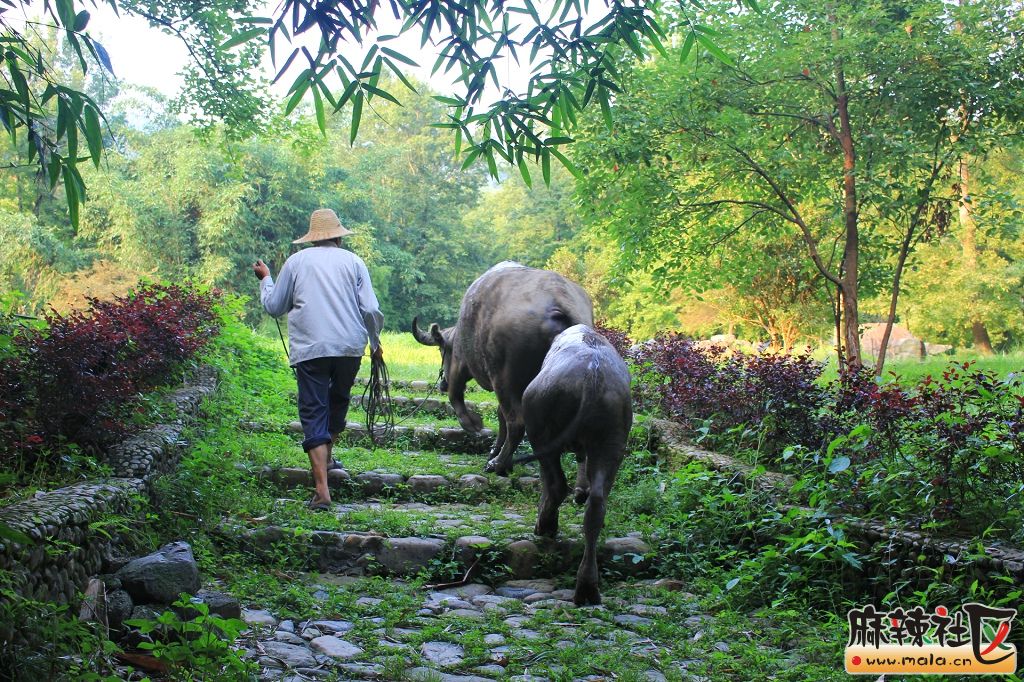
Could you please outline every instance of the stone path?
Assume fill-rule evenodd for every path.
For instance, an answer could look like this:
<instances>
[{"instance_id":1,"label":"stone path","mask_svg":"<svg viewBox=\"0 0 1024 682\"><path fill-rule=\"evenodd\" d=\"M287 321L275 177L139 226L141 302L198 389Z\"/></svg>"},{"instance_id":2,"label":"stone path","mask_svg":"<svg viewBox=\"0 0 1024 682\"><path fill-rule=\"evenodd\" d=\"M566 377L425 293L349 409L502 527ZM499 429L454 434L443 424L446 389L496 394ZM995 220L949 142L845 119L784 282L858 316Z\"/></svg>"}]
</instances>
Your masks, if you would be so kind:
<instances>
[{"instance_id":1,"label":"stone path","mask_svg":"<svg viewBox=\"0 0 1024 682\"><path fill-rule=\"evenodd\" d=\"M568 499L561 509L559 537L554 541L533 536L539 488L535 467L518 467L511 480L481 473L493 433L475 439L452 427L422 424L399 433L413 463L422 449L434 449L432 472L354 466L344 449L337 454L349 467L347 474L332 472L334 507L293 529L258 519L225 521L224 534L270 556L286 547L308 558L319 571L290 575L288 585L312 595L314 605L285 606L243 601L245 657L259 665L261 680L400 680L442 682L637 680L712 680L710 662L729 658L732 644L708 626L712 622L682 581L656 577L679 574L669 554L660 563L647 538L627 527L608 527L601 551L603 605L581 609L572 603L574 576L579 562L582 510ZM275 505L301 510L309 494L310 476L306 468L239 466L278 491ZM239 426L253 431L294 432L294 425L246 425ZM421 410L446 421L447 409L433 401ZM350 424L349 443L364 443L365 430ZM403 411L417 405L416 396L403 398ZM453 473L436 474L450 465Z\"/></svg>"},{"instance_id":2,"label":"stone path","mask_svg":"<svg viewBox=\"0 0 1024 682\"><path fill-rule=\"evenodd\" d=\"M395 584L396 594L380 596L379 586L355 579L344 587L356 596L350 611L335 618L280 618L267 609L246 608L241 616L250 625L245 654L259 663L262 679L295 681L320 679L425 680L451 682L489 682L496 679L530 681L565 679L592 681L618 679L625 672L640 680L702 680L687 669L701 661L686 657L692 643L700 641L706 615L697 613L694 595L676 592L682 584L674 581L648 581L630 588L628 598L611 595L601 607L577 608L572 603L572 590L548 579L506 581L495 586L473 583L453 588L412 592L407 586ZM394 619L395 604L404 601L401 619ZM675 619L679 627L661 628L660 621ZM710 648L728 649L727 642L709 643ZM581 668L593 671L584 675L571 674ZM684 641L677 639L681 631L690 634Z\"/></svg>"}]
</instances>

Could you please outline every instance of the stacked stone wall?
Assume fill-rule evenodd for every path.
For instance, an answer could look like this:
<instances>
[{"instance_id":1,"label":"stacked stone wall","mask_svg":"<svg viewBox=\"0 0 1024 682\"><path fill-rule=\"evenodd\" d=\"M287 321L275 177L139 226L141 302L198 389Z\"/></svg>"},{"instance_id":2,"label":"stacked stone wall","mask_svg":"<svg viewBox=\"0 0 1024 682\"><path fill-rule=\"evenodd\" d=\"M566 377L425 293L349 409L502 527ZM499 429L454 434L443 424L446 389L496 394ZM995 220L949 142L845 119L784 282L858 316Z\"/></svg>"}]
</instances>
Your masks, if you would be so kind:
<instances>
[{"instance_id":1,"label":"stacked stone wall","mask_svg":"<svg viewBox=\"0 0 1024 682\"><path fill-rule=\"evenodd\" d=\"M113 544L117 537L117 524L104 524L113 515L123 515L123 523L138 523L135 518L148 494L152 480L176 467L183 451L182 434L188 419L196 414L203 399L216 389L216 374L212 368L203 367L184 385L169 396L174 412L168 422L151 428L109 448L101 458L114 474L107 479L85 482L46 492L38 492L32 497L0 508L0 523L27 536L32 541L26 544L4 539L0 543L0 572L9 576L12 589L25 598L71 604L85 587L90 577L110 568Z\"/></svg>"}]
</instances>

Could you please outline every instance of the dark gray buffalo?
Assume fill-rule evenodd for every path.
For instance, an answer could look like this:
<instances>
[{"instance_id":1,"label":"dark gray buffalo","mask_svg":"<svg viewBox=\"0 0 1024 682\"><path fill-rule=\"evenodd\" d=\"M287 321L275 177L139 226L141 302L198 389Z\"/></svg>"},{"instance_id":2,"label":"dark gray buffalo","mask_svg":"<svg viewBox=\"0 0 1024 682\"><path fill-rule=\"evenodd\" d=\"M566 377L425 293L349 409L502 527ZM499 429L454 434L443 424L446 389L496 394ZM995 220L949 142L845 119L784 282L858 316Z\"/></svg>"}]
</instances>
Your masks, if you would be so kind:
<instances>
[{"instance_id":1,"label":"dark gray buffalo","mask_svg":"<svg viewBox=\"0 0 1024 682\"><path fill-rule=\"evenodd\" d=\"M598 588L597 541L604 524L607 498L625 453L633 416L629 372L622 358L605 338L587 326L577 325L567 329L554 340L539 373L527 387L523 396L523 412L527 435L533 447L533 457L540 462L543 485L535 531L537 535L552 537L557 536L559 507L569 492L560 454L569 451L576 452L578 464L576 498L578 502L586 501L584 520L584 553L577 575L574 602L579 605L599 604L601 600Z\"/></svg>"},{"instance_id":2,"label":"dark gray buffalo","mask_svg":"<svg viewBox=\"0 0 1024 682\"><path fill-rule=\"evenodd\" d=\"M464 295L456 325L442 330L437 324L431 324L427 333L420 329L414 317L412 332L419 343L441 347L443 375L442 385L462 427L469 432L478 432L484 427L480 417L466 408L464 395L467 382L473 378L483 389L495 391L499 406L499 433L485 469L505 476L511 471L513 454L524 438L521 403L524 390L537 374L554 337L574 324L594 324L591 299L581 287L554 272L525 267L516 263L504 262L491 268L472 283Z\"/></svg>"}]
</instances>

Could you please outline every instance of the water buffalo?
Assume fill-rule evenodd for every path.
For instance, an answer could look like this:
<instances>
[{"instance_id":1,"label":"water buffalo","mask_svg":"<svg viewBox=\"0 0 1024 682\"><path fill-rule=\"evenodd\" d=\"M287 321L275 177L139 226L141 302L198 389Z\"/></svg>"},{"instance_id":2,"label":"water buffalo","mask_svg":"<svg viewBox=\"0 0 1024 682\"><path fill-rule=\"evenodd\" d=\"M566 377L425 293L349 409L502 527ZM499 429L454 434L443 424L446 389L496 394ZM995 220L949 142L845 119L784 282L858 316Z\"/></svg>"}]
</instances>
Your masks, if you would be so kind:
<instances>
[{"instance_id":1,"label":"water buffalo","mask_svg":"<svg viewBox=\"0 0 1024 682\"><path fill-rule=\"evenodd\" d=\"M606 500L625 454L633 416L629 372L622 358L605 338L587 326L577 325L567 329L556 337L538 374L524 391L522 406L527 435L533 448L533 455L526 459L537 459L541 465L542 488L535 534L554 538L557 534L559 506L568 494L566 478L561 463L561 454L567 451L576 452L578 464L576 498L578 502L587 501L584 516L584 553L577 575L574 602L579 605L600 604L596 550L597 540L604 523Z\"/></svg>"},{"instance_id":2,"label":"water buffalo","mask_svg":"<svg viewBox=\"0 0 1024 682\"><path fill-rule=\"evenodd\" d=\"M575 324L593 324L592 301L581 287L554 272L526 267L512 262L503 262L491 268L472 283L464 295L456 324L443 330L431 323L428 331L421 330L414 317L412 331L419 343L441 347L443 373L442 390L446 390L461 426L469 432L479 432L483 427L480 417L466 408L464 395L467 382L473 378L483 389L495 391L499 406L499 433L485 469L505 476L511 471L513 454L525 435L521 407L523 391L538 372L553 339L564 330Z\"/></svg>"}]
</instances>

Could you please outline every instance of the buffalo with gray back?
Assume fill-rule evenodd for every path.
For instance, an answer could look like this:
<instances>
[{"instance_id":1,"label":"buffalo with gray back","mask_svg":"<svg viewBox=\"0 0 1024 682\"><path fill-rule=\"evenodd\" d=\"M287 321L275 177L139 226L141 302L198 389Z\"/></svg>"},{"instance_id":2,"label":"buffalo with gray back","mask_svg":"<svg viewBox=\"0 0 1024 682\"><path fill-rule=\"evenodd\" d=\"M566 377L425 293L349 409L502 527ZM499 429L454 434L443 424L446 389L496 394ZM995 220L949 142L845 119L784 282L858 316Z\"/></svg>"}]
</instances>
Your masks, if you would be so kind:
<instances>
[{"instance_id":1,"label":"buffalo with gray back","mask_svg":"<svg viewBox=\"0 0 1024 682\"><path fill-rule=\"evenodd\" d=\"M625 454L633 416L629 373L624 361L606 339L588 326L576 325L562 332L554 341L538 374L524 392L522 406L527 435L533 448L533 456L541 465L542 491L535 531L537 535L552 537L557 536L559 507L569 492L560 455L568 450L576 453L578 464L576 502L587 501L584 516L584 554L578 570L574 600L579 605L599 604L601 600L598 588L597 541L604 523L607 498Z\"/></svg>"},{"instance_id":2,"label":"buffalo with gray back","mask_svg":"<svg viewBox=\"0 0 1024 682\"><path fill-rule=\"evenodd\" d=\"M444 330L434 323L424 332L413 319L412 332L420 343L439 347L442 354L443 378L442 389L446 391L462 428L475 433L483 428L482 419L465 406L465 387L472 378L484 389L494 391L498 400L499 430L486 470L506 475L511 471L513 454L524 437L521 402L524 390L537 374L554 337L574 324L593 325L593 308L589 297L581 287L554 272L526 267L513 262L504 262L493 267L472 283L464 295L456 324Z\"/></svg>"}]
</instances>

